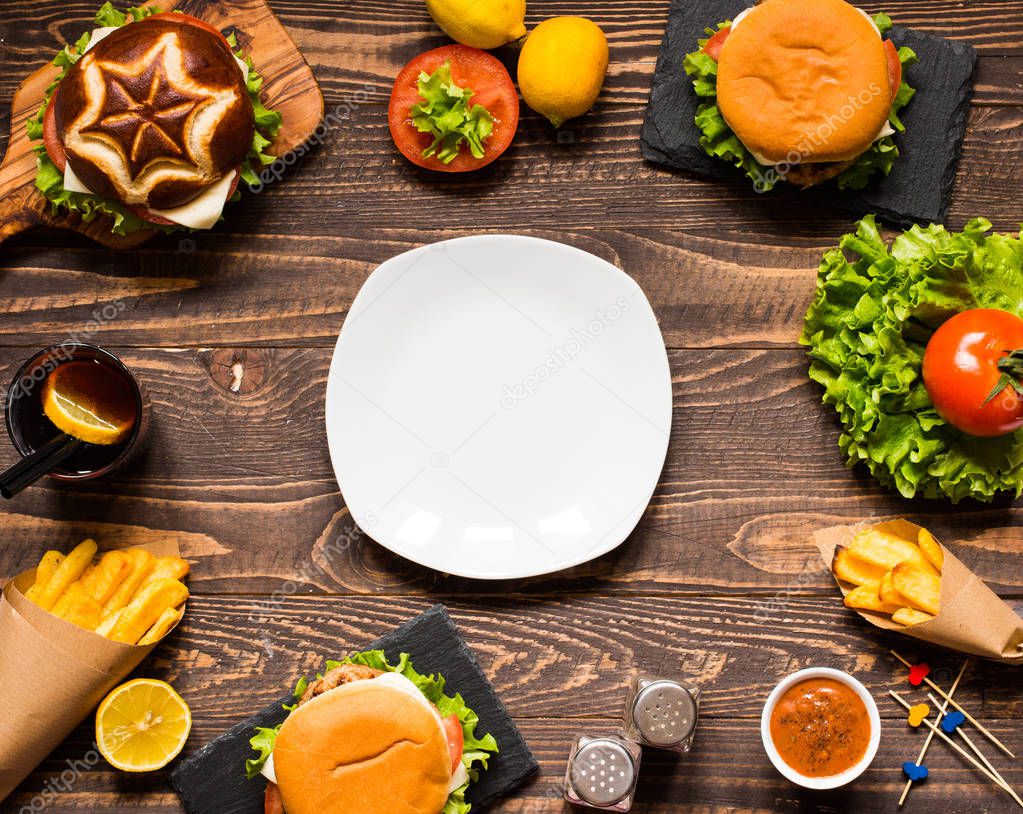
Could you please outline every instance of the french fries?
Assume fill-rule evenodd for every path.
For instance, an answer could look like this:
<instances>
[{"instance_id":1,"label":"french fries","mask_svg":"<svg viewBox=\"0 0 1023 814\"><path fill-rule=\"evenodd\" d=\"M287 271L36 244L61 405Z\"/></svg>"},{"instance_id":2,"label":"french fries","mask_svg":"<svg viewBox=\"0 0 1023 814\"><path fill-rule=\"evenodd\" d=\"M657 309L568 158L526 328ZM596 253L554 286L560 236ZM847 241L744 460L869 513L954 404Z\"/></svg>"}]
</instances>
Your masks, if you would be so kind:
<instances>
[{"instance_id":1,"label":"french fries","mask_svg":"<svg viewBox=\"0 0 1023 814\"><path fill-rule=\"evenodd\" d=\"M42 608L49 611L70 585L78 580L92 562L97 550L97 544L90 539L82 542L62 561L45 585L40 587L37 604Z\"/></svg>"},{"instance_id":2,"label":"french fries","mask_svg":"<svg viewBox=\"0 0 1023 814\"><path fill-rule=\"evenodd\" d=\"M943 550L931 533L925 529L921 529L918 538L918 543L922 552L928 561L939 574L943 571L944 554Z\"/></svg>"},{"instance_id":3,"label":"french fries","mask_svg":"<svg viewBox=\"0 0 1023 814\"><path fill-rule=\"evenodd\" d=\"M921 610L936 616L940 611L941 582L939 577L934 575L930 572L908 563L904 562L896 566L892 573L892 584L897 592L908 599Z\"/></svg>"},{"instance_id":4,"label":"french fries","mask_svg":"<svg viewBox=\"0 0 1023 814\"><path fill-rule=\"evenodd\" d=\"M841 579L859 586L877 585L886 572L884 568L867 562L853 555L848 549L840 548L836 553L833 568L835 574Z\"/></svg>"},{"instance_id":5,"label":"french fries","mask_svg":"<svg viewBox=\"0 0 1023 814\"><path fill-rule=\"evenodd\" d=\"M155 557L144 549L113 550L105 553L96 562L97 543L87 539L65 556L57 551L46 551L36 569L35 582L25 592L26 597L55 616L114 641L135 645L150 645L160 641L182 618L189 591L181 580L189 573L189 563L178 557Z\"/></svg>"},{"instance_id":6,"label":"french fries","mask_svg":"<svg viewBox=\"0 0 1023 814\"><path fill-rule=\"evenodd\" d=\"M81 583L86 592L102 606L110 599L132 570L131 559L125 552L114 550L103 555L98 564L82 577Z\"/></svg>"},{"instance_id":7,"label":"french fries","mask_svg":"<svg viewBox=\"0 0 1023 814\"><path fill-rule=\"evenodd\" d=\"M908 627L930 621L934 618L931 614L909 608L901 608L892 615L892 619L897 623Z\"/></svg>"},{"instance_id":8,"label":"french fries","mask_svg":"<svg viewBox=\"0 0 1023 814\"><path fill-rule=\"evenodd\" d=\"M148 585L139 591L138 595L124 608L108 637L114 641L131 644L137 643L157 621L165 610L183 604L188 596L188 588L178 580L162 579Z\"/></svg>"},{"instance_id":9,"label":"french fries","mask_svg":"<svg viewBox=\"0 0 1023 814\"><path fill-rule=\"evenodd\" d=\"M108 615L125 607L137 591L151 570L155 559L151 553L143 549L133 549L125 553L131 558L131 571L114 593L104 604L104 614Z\"/></svg>"},{"instance_id":10,"label":"french fries","mask_svg":"<svg viewBox=\"0 0 1023 814\"><path fill-rule=\"evenodd\" d=\"M137 643L141 646L156 643L162 639L177 623L183 616L184 610L183 606L178 608L167 608L149 630Z\"/></svg>"},{"instance_id":11,"label":"french fries","mask_svg":"<svg viewBox=\"0 0 1023 814\"><path fill-rule=\"evenodd\" d=\"M909 540L879 529L867 529L858 533L848 547L837 549L832 564L832 571L839 581L851 587L845 597L845 605L850 608L889 615L896 624L908 627L930 621L937 616L941 608L941 574L944 561L944 550L930 532L921 529L917 540Z\"/></svg>"},{"instance_id":12,"label":"french fries","mask_svg":"<svg viewBox=\"0 0 1023 814\"><path fill-rule=\"evenodd\" d=\"M867 610L889 614L893 614L901 608L898 604L889 604L881 599L877 586L865 585L860 585L849 592L845 598L845 607Z\"/></svg>"}]
</instances>

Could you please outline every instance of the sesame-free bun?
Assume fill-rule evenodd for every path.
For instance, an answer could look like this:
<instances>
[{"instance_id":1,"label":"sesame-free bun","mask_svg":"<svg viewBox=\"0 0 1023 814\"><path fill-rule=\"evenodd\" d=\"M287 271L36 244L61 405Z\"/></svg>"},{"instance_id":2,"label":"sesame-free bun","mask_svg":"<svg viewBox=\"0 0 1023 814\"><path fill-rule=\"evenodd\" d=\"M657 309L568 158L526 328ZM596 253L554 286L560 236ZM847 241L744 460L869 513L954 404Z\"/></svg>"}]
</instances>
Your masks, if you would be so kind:
<instances>
[{"instance_id":1,"label":"sesame-free bun","mask_svg":"<svg viewBox=\"0 0 1023 814\"><path fill-rule=\"evenodd\" d=\"M190 22L186 15L168 14L129 23L113 32L89 49L68 71L55 93L55 122L71 168L87 187L102 197L155 209L171 209L189 202L240 165L251 145L255 119L243 74L229 48L218 35Z\"/></svg>"},{"instance_id":2,"label":"sesame-free bun","mask_svg":"<svg viewBox=\"0 0 1023 814\"><path fill-rule=\"evenodd\" d=\"M274 769L287 814L440 814L447 800L451 761L446 736L436 713L401 689L375 680L362 680L341 686L316 697L294 710L280 729L273 752Z\"/></svg>"},{"instance_id":3,"label":"sesame-free bun","mask_svg":"<svg viewBox=\"0 0 1023 814\"><path fill-rule=\"evenodd\" d=\"M857 8L841 0L767 0L750 11L727 37L719 57L717 85L718 104L725 121L748 148L773 163L836 162L854 159L864 152L877 136L889 114L891 103L884 43L870 21Z\"/></svg>"}]
</instances>

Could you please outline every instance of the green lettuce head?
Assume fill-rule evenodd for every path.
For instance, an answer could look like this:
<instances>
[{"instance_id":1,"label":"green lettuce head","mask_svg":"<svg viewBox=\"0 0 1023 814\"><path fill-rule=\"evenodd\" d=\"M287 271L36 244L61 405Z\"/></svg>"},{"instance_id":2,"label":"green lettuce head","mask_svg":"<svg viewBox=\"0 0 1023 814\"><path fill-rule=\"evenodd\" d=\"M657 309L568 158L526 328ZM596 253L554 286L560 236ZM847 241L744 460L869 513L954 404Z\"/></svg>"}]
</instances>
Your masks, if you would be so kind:
<instances>
[{"instance_id":1,"label":"green lettuce head","mask_svg":"<svg viewBox=\"0 0 1023 814\"><path fill-rule=\"evenodd\" d=\"M922 379L922 362L928 341L938 327L952 315L974 308L994 308L1023 316L1023 239L989 232L992 224L982 218L970 221L962 232L953 233L938 225L911 228L887 246L872 216L867 217L822 258L815 297L807 314L800 342L809 347L810 377L824 388L823 401L836 409L843 429L839 444L850 466L863 462L878 481L908 497L948 498L955 503L967 498L988 502L1001 493L1023 495L1023 431L995 439L967 436L942 419L933 406Z\"/></svg>"}]
</instances>

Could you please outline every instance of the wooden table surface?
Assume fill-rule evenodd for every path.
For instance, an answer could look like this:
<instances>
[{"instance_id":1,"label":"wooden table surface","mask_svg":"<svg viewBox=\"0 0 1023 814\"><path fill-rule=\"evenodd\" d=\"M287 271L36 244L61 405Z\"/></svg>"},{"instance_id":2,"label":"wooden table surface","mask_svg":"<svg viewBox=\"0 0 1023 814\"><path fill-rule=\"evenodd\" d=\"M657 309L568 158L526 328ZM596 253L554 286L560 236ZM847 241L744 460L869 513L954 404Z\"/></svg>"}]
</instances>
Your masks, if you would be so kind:
<instances>
[{"instance_id":1,"label":"wooden table surface","mask_svg":"<svg viewBox=\"0 0 1023 814\"><path fill-rule=\"evenodd\" d=\"M0 575L31 567L43 551L93 535L107 546L174 538L194 564L187 620L139 672L174 682L195 713L188 753L273 699L323 657L358 647L439 600L449 608L542 764L541 775L496 812L561 812L560 783L574 734L612 731L623 704L626 676L633 669L687 677L706 691L696 751L682 760L647 754L637 812L895 812L903 760L914 758L923 735L907 728L885 690L909 687L887 648L925 656L947 676L960 659L872 629L843 608L810 543L812 530L838 522L907 516L930 527L1001 594L1023 606L1019 508L904 500L842 464L833 412L822 407L796 340L821 252L853 225L848 214L817 210L791 191L758 196L744 183L707 182L666 171L641 160L638 133L667 13L668 0L531 0L527 23L563 13L589 16L606 29L612 58L606 87L595 112L569 125L564 139L527 109L512 149L489 169L460 178L435 178L406 164L392 148L384 111L392 78L409 57L446 42L418 0L273 0L272 5L310 61L331 110L346 104L351 118L259 195L247 195L212 233L159 238L141 250L117 255L70 234L35 230L0 247L0 378L5 384L32 350L87 331L95 308L120 301L125 309L93 336L136 369L153 395L155 426L148 452L131 470L111 480L72 487L40 483L1 508ZM480 232L530 233L580 246L621 266L643 286L657 314L669 352L674 388L673 428L664 476L638 529L618 551L566 573L507 584L454 579L401 561L354 531L331 469L324 436L325 381L332 348L352 298L377 263L425 242ZM926 31L969 41L980 50L977 85L949 222L955 229L978 214L1013 232L1023 217L1023 0L869 0L864 7ZM803 793L781 780L763 754L757 727L763 699L778 679L799 668L824 664L853 672L873 689L885 719L881 751L872 769L854 786L835 793ZM19 80L87 26L98 0L4 0L0 5L0 99L9 100ZM47 804L48 811L181 811L163 776L123 776L99 767ZM929 761L933 778L910 796L906 812L1009 812L1013 804L938 743ZM972 667L960 693L967 707L1023 754L1021 672L988 664ZM4 813L40 810L43 789L92 744L87 722L0 807ZM1023 765L989 753L1010 783L1023 788ZM0 464L12 463L14 452L3 443Z\"/></svg>"}]
</instances>

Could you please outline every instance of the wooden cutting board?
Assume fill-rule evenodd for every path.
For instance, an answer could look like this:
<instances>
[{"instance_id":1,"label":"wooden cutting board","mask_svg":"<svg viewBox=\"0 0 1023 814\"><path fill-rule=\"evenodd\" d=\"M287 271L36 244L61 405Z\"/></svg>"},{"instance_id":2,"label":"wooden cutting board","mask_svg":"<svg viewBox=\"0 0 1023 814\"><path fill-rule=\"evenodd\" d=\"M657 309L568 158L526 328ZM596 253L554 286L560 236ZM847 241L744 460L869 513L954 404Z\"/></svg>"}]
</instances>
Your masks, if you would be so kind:
<instances>
[{"instance_id":1,"label":"wooden cutting board","mask_svg":"<svg viewBox=\"0 0 1023 814\"><path fill-rule=\"evenodd\" d=\"M165 11L175 8L208 22L223 31L235 30L240 45L265 79L262 95L265 104L281 113L283 122L281 131L267 152L282 156L309 138L324 116L323 98L313 73L299 50L264 0L152 0L144 5L156 5ZM110 218L98 217L89 223L83 222L77 215L51 214L49 202L35 189L36 157L26 133L26 121L37 113L47 88L60 71L48 61L21 84L12 101L11 133L6 154L0 164L0 241L34 226L55 226L77 231L110 248L129 248L143 243L157 232L144 229L125 237L110 233ZM39 56L51 61L61 45L55 42L53 52ZM225 215L230 218L230 204Z\"/></svg>"}]
</instances>

